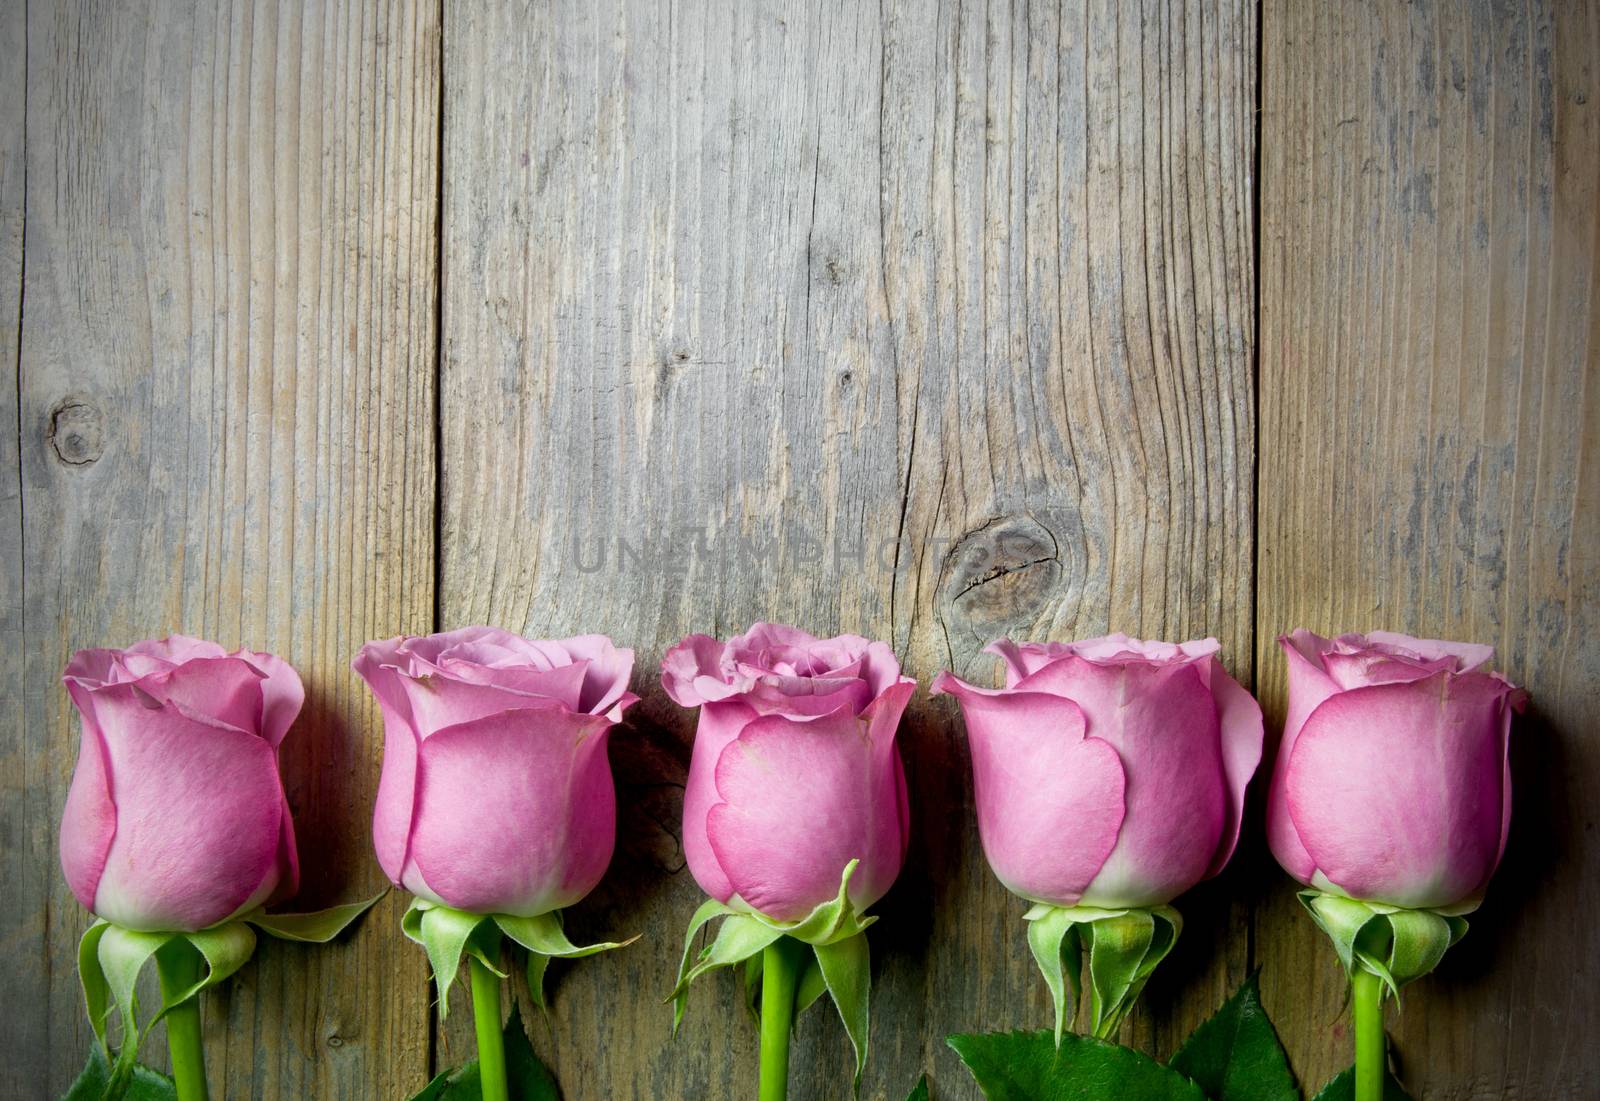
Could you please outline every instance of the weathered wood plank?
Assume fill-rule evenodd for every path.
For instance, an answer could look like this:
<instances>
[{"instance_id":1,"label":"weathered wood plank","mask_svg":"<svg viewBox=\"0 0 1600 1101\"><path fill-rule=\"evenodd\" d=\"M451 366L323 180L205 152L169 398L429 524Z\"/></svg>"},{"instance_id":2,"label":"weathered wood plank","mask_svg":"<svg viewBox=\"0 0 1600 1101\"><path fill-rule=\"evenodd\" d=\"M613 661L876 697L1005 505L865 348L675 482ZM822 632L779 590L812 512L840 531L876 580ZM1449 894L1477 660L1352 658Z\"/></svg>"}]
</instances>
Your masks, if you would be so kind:
<instances>
[{"instance_id":1,"label":"weathered wood plank","mask_svg":"<svg viewBox=\"0 0 1600 1101\"><path fill-rule=\"evenodd\" d=\"M1255 34L1253 4L1092 4L1086 16L1041 5L929 3L446 5L442 617L447 626L486 621L536 634L602 629L638 649L642 703L612 748L624 801L620 852L598 894L572 916L582 933L646 933L640 944L558 973L552 1038L536 1036L571 1097L746 1097L754 1087L754 1034L733 1006L731 980L697 990L676 1043L660 1005L696 894L675 841L691 722L655 686L661 650L689 630L727 634L760 617L892 638L915 675L985 668L976 648L997 634L1068 637L1116 629L1167 637L1218 634L1235 669L1250 674L1252 541L1251 214ZM916 806L912 863L882 910L869 1097L899 1097L931 1066L943 1097L969 1095L968 1080L941 1038L956 1029L1046 1024L1049 1010L1023 943L1021 911L983 867L971 814L968 766L954 710L920 700L904 737ZM1163 1053L1246 972L1245 912L1232 876L1184 903L1191 925L1130 1035ZM837 1023L816 1010L802 1022L794 1061L797 1096L838 1096L849 1053ZM443 1063L472 1051L465 1020L452 1019L440 1042Z\"/></svg>"},{"instance_id":2,"label":"weathered wood plank","mask_svg":"<svg viewBox=\"0 0 1600 1101\"><path fill-rule=\"evenodd\" d=\"M24 711L22 689L25 645L23 610L23 507L18 449L18 367L22 287L25 162L26 13L23 4L9 4L0 11L0 197L0 870L8 887L0 893L0 951L7 962L3 983L18 1007L43 1005L49 981L44 955L45 925L38 901L51 876L50 846L37 849L41 835L34 824L44 802L26 787L26 761L30 754L30 734ZM42 1077L47 1022L43 1014L15 1012L0 1037L0 1057L26 1081Z\"/></svg>"},{"instance_id":3,"label":"weathered wood plank","mask_svg":"<svg viewBox=\"0 0 1600 1101\"><path fill-rule=\"evenodd\" d=\"M1591 1035L1600 1005L1584 965L1600 948L1591 914L1600 901L1600 865L1589 788L1600 767L1592 700L1600 674L1600 146L1600 11L1594 3L1310 5L1268 2L1264 37L1259 658L1268 711L1281 719L1285 670L1272 638L1298 624L1322 631L1384 627L1495 643L1502 667L1532 692L1533 712L1514 732L1515 819L1505 863L1468 935L1434 975L1407 990L1404 1015L1391 1019L1405 1076L1417 1097L1441 1100L1592 1097L1600 1063ZM1285 878L1255 921L1265 994L1304 1082L1318 1083L1350 1058L1341 979L1327 945L1294 903Z\"/></svg>"},{"instance_id":4,"label":"weathered wood plank","mask_svg":"<svg viewBox=\"0 0 1600 1101\"><path fill-rule=\"evenodd\" d=\"M405 3L100 5L36 2L28 4L26 273L20 374L23 543L21 708L6 710L22 742L7 751L7 789L26 793L26 832L6 839L8 898L20 881L27 937L48 955L7 959L30 989L49 981L23 1016L45 1015L9 1072L44 1096L58 1096L91 1043L74 974L73 947L87 920L55 869L54 833L77 747L77 726L57 679L70 651L180 630L276 651L295 663L308 685L308 706L285 746L284 769L305 868L303 903L314 906L372 891L382 880L367 839L379 748L376 712L346 662L365 638L427 628L432 619L439 29L434 5ZM398 903L389 899L351 942L326 948L263 943L253 964L207 1003L208 1052L218 1096L268 1098L400 1096L424 1077L428 1050L426 969L397 929ZM165 1061L159 1034L146 1050L151 1062Z\"/></svg>"}]
</instances>

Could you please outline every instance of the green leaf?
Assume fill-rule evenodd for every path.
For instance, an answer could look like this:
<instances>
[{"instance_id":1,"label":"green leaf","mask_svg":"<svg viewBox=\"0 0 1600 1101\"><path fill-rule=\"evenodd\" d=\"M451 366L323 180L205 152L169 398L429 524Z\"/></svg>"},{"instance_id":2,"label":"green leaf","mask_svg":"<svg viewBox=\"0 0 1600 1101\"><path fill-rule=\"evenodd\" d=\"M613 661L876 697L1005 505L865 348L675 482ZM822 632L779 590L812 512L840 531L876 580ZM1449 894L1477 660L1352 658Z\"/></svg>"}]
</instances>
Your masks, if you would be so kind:
<instances>
[{"instance_id":1,"label":"green leaf","mask_svg":"<svg viewBox=\"0 0 1600 1101\"><path fill-rule=\"evenodd\" d=\"M84 1068L63 1097L63 1101L101 1101L108 1096L126 1101L176 1101L178 1095L171 1079L141 1064L134 1064L130 1077L113 1094L111 1081L113 1070L101 1046L91 1046L90 1054Z\"/></svg>"},{"instance_id":2,"label":"green leaf","mask_svg":"<svg viewBox=\"0 0 1600 1101\"><path fill-rule=\"evenodd\" d=\"M1315 1101L1354 1101L1354 1066L1332 1078L1316 1096ZM1383 1101L1412 1101L1410 1096L1386 1068L1383 1096Z\"/></svg>"},{"instance_id":3,"label":"green leaf","mask_svg":"<svg viewBox=\"0 0 1600 1101\"><path fill-rule=\"evenodd\" d=\"M1169 1061L1169 1066L1197 1083L1213 1101L1299 1101L1300 1095L1279 1039L1260 1002L1256 976L1252 975L1212 1017L1200 1025L1183 1043Z\"/></svg>"},{"instance_id":4,"label":"green leaf","mask_svg":"<svg viewBox=\"0 0 1600 1101\"><path fill-rule=\"evenodd\" d=\"M544 980L551 957L535 952L528 952L527 979L531 997L536 1007L543 1011L548 1011L548 1005L544 991Z\"/></svg>"},{"instance_id":5,"label":"green leaf","mask_svg":"<svg viewBox=\"0 0 1600 1101\"><path fill-rule=\"evenodd\" d=\"M843 940L813 946L814 953L828 991L837 1008L855 1052L854 1088L858 1091L868 1052L870 1009L870 955L866 934L862 932Z\"/></svg>"},{"instance_id":6,"label":"green leaf","mask_svg":"<svg viewBox=\"0 0 1600 1101\"><path fill-rule=\"evenodd\" d=\"M919 1080L917 1085L908 1097L906 1101L929 1101L930 1097L927 1076L924 1074Z\"/></svg>"},{"instance_id":7,"label":"green leaf","mask_svg":"<svg viewBox=\"0 0 1600 1101\"><path fill-rule=\"evenodd\" d=\"M1058 1050L1050 1030L952 1035L946 1041L957 1052L989 1101L1111 1101L1208 1101L1200 1088L1184 1076L1135 1051L1097 1039L1067 1034Z\"/></svg>"},{"instance_id":8,"label":"green leaf","mask_svg":"<svg viewBox=\"0 0 1600 1101\"><path fill-rule=\"evenodd\" d=\"M506 1059L508 1093L513 1101L559 1101L560 1093L553 1075L534 1053L523 1028L518 1009L514 1006L503 1031ZM474 1060L439 1074L421 1091L413 1096L409 1101L481 1101L482 1095L478 1061Z\"/></svg>"},{"instance_id":9,"label":"green leaf","mask_svg":"<svg viewBox=\"0 0 1600 1101\"><path fill-rule=\"evenodd\" d=\"M513 1004L510 1016L504 1028L504 1041L508 1086L512 1101L559 1101L559 1091L553 1075L534 1053L524 1030L517 1007Z\"/></svg>"},{"instance_id":10,"label":"green leaf","mask_svg":"<svg viewBox=\"0 0 1600 1101\"><path fill-rule=\"evenodd\" d=\"M314 912L290 914L269 914L258 910L243 919L275 938L299 942L326 943L332 940L387 893L388 889L362 902L338 905Z\"/></svg>"}]
</instances>

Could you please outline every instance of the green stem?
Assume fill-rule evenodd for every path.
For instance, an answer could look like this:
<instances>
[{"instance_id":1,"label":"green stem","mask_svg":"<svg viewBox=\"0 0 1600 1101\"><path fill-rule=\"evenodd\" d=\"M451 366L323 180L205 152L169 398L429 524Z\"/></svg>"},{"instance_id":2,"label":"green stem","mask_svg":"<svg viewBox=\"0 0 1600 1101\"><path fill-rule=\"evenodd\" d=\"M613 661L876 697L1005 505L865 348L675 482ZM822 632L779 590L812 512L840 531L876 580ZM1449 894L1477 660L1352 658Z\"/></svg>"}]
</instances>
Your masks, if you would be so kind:
<instances>
[{"instance_id":1,"label":"green stem","mask_svg":"<svg viewBox=\"0 0 1600 1101\"><path fill-rule=\"evenodd\" d=\"M203 1052L199 998L197 994L166 1011L165 1022L173 1077L178 1101L209 1101ZM164 999L169 999L194 985L200 979L202 959L199 952L186 942L175 942L157 954L157 968Z\"/></svg>"},{"instance_id":2,"label":"green stem","mask_svg":"<svg viewBox=\"0 0 1600 1101\"><path fill-rule=\"evenodd\" d=\"M473 1007L476 1030L481 1094L483 1101L509 1101L500 1002L499 978L475 956L469 956Z\"/></svg>"},{"instance_id":3,"label":"green stem","mask_svg":"<svg viewBox=\"0 0 1600 1101\"><path fill-rule=\"evenodd\" d=\"M790 1038L800 966L806 946L786 935L765 948L762 960L759 1066L759 1101L786 1101Z\"/></svg>"},{"instance_id":4,"label":"green stem","mask_svg":"<svg viewBox=\"0 0 1600 1101\"><path fill-rule=\"evenodd\" d=\"M1386 1060L1385 1053L1386 1042L1383 1021L1383 983L1376 975L1357 965L1353 973L1353 1009L1355 1040L1355 1101L1382 1101Z\"/></svg>"}]
</instances>

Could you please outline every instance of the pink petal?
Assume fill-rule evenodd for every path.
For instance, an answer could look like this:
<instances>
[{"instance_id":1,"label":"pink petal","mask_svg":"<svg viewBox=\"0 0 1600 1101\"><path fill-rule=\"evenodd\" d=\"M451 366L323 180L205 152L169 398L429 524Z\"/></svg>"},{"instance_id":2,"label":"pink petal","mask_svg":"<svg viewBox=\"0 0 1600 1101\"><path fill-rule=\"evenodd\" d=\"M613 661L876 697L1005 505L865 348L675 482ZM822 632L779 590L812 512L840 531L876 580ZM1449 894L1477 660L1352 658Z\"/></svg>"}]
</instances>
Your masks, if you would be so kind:
<instances>
[{"instance_id":1,"label":"pink petal","mask_svg":"<svg viewBox=\"0 0 1600 1101\"><path fill-rule=\"evenodd\" d=\"M1382 631L1371 631L1365 637L1368 642L1417 654L1425 660L1432 661L1447 658L1454 659L1453 671L1462 672L1472 671L1493 659L1493 647L1488 645L1419 638L1397 633Z\"/></svg>"},{"instance_id":2,"label":"pink petal","mask_svg":"<svg viewBox=\"0 0 1600 1101\"><path fill-rule=\"evenodd\" d=\"M408 860L410 829L414 811L417 754L420 737L412 720L409 703L400 683L404 676L394 668L399 639L368 642L351 662L353 670L367 682L379 704L384 724L384 744L382 766L374 807L373 840L378 862L392 883L400 884Z\"/></svg>"},{"instance_id":3,"label":"pink petal","mask_svg":"<svg viewBox=\"0 0 1600 1101\"><path fill-rule=\"evenodd\" d=\"M302 682L296 670L286 661L270 653L239 650L238 655L262 673L265 678L261 683L262 711L259 732L274 747L280 744L303 706L305 694Z\"/></svg>"},{"instance_id":4,"label":"pink petal","mask_svg":"<svg viewBox=\"0 0 1600 1101\"><path fill-rule=\"evenodd\" d=\"M1209 685L1219 718L1224 775L1228 795L1227 812L1221 843L1207 871L1208 878L1217 874L1225 867L1235 850L1241 827L1246 789L1261 760L1264 741L1263 711L1255 698L1228 674L1219 661L1213 659L1207 665Z\"/></svg>"},{"instance_id":5,"label":"pink petal","mask_svg":"<svg viewBox=\"0 0 1600 1101\"><path fill-rule=\"evenodd\" d=\"M470 722L511 709L530 707L562 706L577 712L587 663L577 663L549 670L521 669L497 671L497 678L506 683L480 684L453 678L448 672L422 677L400 676L397 682L407 701L412 721L419 736L423 739L444 728Z\"/></svg>"},{"instance_id":6,"label":"pink petal","mask_svg":"<svg viewBox=\"0 0 1600 1101\"><path fill-rule=\"evenodd\" d=\"M156 700L178 704L188 711L258 736L261 730L264 673L243 659L225 656L220 658L195 658L180 665L149 674L131 683Z\"/></svg>"},{"instance_id":7,"label":"pink petal","mask_svg":"<svg viewBox=\"0 0 1600 1101\"><path fill-rule=\"evenodd\" d=\"M776 920L800 920L816 906L836 896L844 867L854 858L862 863L852 884L852 899L858 907L869 906L898 874L902 841L892 729L911 691L894 689L859 718L844 710L806 720L768 714L750 721L724 750L716 763L715 782L721 801L709 810L707 828L710 844L735 893L752 908Z\"/></svg>"},{"instance_id":8,"label":"pink petal","mask_svg":"<svg viewBox=\"0 0 1600 1101\"><path fill-rule=\"evenodd\" d=\"M536 710L511 710L440 730L422 741L417 768L417 794L410 852L423 879L445 904L474 913L508 913L530 916L569 905L583 895L572 886L609 859L615 823L614 798L597 798L597 775L590 770L590 758L597 755L609 783L603 743L610 724L604 717L579 715L554 706Z\"/></svg>"},{"instance_id":9,"label":"pink petal","mask_svg":"<svg viewBox=\"0 0 1600 1101\"><path fill-rule=\"evenodd\" d=\"M94 910L99 916L133 929L193 931L230 917L276 874L283 795L273 748L263 739L185 711L181 704L155 705L132 684L107 687L94 693L94 707L104 742L117 825L97 888Z\"/></svg>"},{"instance_id":10,"label":"pink petal","mask_svg":"<svg viewBox=\"0 0 1600 1101\"><path fill-rule=\"evenodd\" d=\"M713 852L707 832L707 818L712 807L720 801L715 780L717 762L726 747L758 713L739 701L706 702L701 706L685 788L683 810L682 843L687 864L696 881L709 896L725 902L735 891Z\"/></svg>"},{"instance_id":11,"label":"pink petal","mask_svg":"<svg viewBox=\"0 0 1600 1101\"><path fill-rule=\"evenodd\" d=\"M707 697L704 690L723 684L720 662L725 648L715 639L705 635L689 635L665 653L661 663L661 683L670 698L683 707L694 707L727 693Z\"/></svg>"},{"instance_id":12,"label":"pink petal","mask_svg":"<svg viewBox=\"0 0 1600 1101\"><path fill-rule=\"evenodd\" d=\"M1277 639L1286 657L1288 672L1288 707L1282 735L1277 751L1267 805L1267 832L1270 849L1282 867L1302 883L1310 884L1316 866L1295 830L1284 793L1284 779L1296 739L1308 715L1325 700L1340 691L1339 685L1327 674L1322 665L1322 653L1333 646L1331 642L1305 629L1298 629Z\"/></svg>"},{"instance_id":13,"label":"pink petal","mask_svg":"<svg viewBox=\"0 0 1600 1101\"><path fill-rule=\"evenodd\" d=\"M1108 906L1140 906L1166 902L1204 878L1220 846L1229 810L1217 710L1198 664L1187 659L1174 663L1123 662L1104 665L1071 655L1020 681L1018 689L1072 699L1084 713L1089 737L1109 742L1118 752L1127 780L1124 817L1116 847L1084 895L1084 904Z\"/></svg>"},{"instance_id":14,"label":"pink petal","mask_svg":"<svg viewBox=\"0 0 1600 1101\"><path fill-rule=\"evenodd\" d=\"M1438 675L1426 681L1359 688L1330 698L1308 717L1288 761L1284 792L1298 837L1324 877L1352 896L1412 908L1436 908L1459 902L1481 888L1492 872L1500 850L1504 801L1505 753L1504 684L1491 677Z\"/></svg>"},{"instance_id":15,"label":"pink petal","mask_svg":"<svg viewBox=\"0 0 1600 1101\"><path fill-rule=\"evenodd\" d=\"M65 877L76 898L86 909L93 911L97 889L116 828L116 811L112 801L106 753L95 717L91 691L68 679L68 690L80 712L82 731L78 758L64 807L59 840L60 857Z\"/></svg>"},{"instance_id":16,"label":"pink petal","mask_svg":"<svg viewBox=\"0 0 1600 1101\"><path fill-rule=\"evenodd\" d=\"M586 663L586 670L580 698L574 709L588 714L604 714L619 703L626 692L634 661L634 653L631 649L615 647L610 638L604 635L594 634L564 639L559 643L576 659ZM620 712L612 718L620 719Z\"/></svg>"},{"instance_id":17,"label":"pink petal","mask_svg":"<svg viewBox=\"0 0 1600 1101\"><path fill-rule=\"evenodd\" d=\"M1063 906L1076 905L1115 848L1124 819L1125 772L1117 751L1106 741L1086 736L1085 715L1073 701L1056 695L1010 689L994 691L977 688L942 672L931 691L954 694L961 704L972 754L979 831L986 857L1000 882L1014 892L1032 900Z\"/></svg>"}]
</instances>

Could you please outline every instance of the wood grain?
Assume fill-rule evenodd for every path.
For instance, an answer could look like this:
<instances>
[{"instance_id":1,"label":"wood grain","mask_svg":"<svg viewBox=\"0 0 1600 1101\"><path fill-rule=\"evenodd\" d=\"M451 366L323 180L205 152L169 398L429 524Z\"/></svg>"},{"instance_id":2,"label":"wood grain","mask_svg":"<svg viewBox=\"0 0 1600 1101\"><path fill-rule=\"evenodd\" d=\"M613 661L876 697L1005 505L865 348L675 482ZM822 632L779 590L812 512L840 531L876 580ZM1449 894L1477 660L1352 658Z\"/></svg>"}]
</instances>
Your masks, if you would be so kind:
<instances>
[{"instance_id":1,"label":"wood grain","mask_svg":"<svg viewBox=\"0 0 1600 1101\"><path fill-rule=\"evenodd\" d=\"M756 1056L730 980L704 982L674 1043L661 1005L697 892L675 837L692 721L659 693L654 669L664 648L691 630L726 635L761 617L888 638L924 681L945 665L987 676L978 648L995 635L1069 638L1115 629L1161 637L1220 636L1232 666L1248 677L1251 647L1253 446L1251 216L1255 34L1253 4L1095 4L1067 16L1042 4L468 4L446 4L441 623L485 622L540 635L602 629L637 650L641 703L612 748L623 796L621 849L604 884L572 917L584 935L645 933L640 944L559 971L551 1033L535 1032L570 1098L749 1096ZM920 699L903 734L916 808L912 859L878 926L870 1097L901 1097L929 1067L944 1098L974 1093L943 1037L956 1030L1046 1024L1048 1007L1023 940L1022 910L983 866L972 823L967 759L953 708ZM1247 915L1231 875L1182 903L1192 923L1128 1035L1163 1055L1246 974ZM816 1009L802 1021L794 1061L795 1097L841 1097L849 1052L838 1022ZM453 1018L439 1036L441 1064L472 1051L466 1020Z\"/></svg>"},{"instance_id":2,"label":"wood grain","mask_svg":"<svg viewBox=\"0 0 1600 1101\"><path fill-rule=\"evenodd\" d=\"M275 651L297 665L308 687L308 705L285 745L283 765L305 872L300 902L309 908L372 893L382 880L367 838L379 750L375 709L346 664L364 639L429 628L432 621L439 31L435 7L406 3L98 5L38 2L27 4L26 244L19 394L21 556L6 552L7 574L20 564L20 622L6 600L5 759L7 825L20 798L24 828L4 836L7 910L20 884L21 933L7 920L6 982L24 1031L6 1029L7 1079L33 1096L59 1096L91 1043L73 966L76 940L89 920L60 880L53 843L79 737L58 676L73 649L183 631ZM399 902L389 898L353 938L327 948L264 942L252 964L205 1005L208 1058L217 1097L395 1097L423 1080L428 1052L425 965L397 930ZM10 216L16 172L9 145L3 173L6 265L15 262ZM16 5L6 5L7 86L22 80L11 64ZM151 1063L166 1061L159 1031L145 1051ZM4 325L16 314L8 288Z\"/></svg>"},{"instance_id":3,"label":"wood grain","mask_svg":"<svg viewBox=\"0 0 1600 1101\"><path fill-rule=\"evenodd\" d=\"M1281 719L1285 670L1273 636L1297 625L1328 632L1383 627L1496 644L1501 668L1532 692L1532 712L1514 731L1515 816L1505 862L1467 936L1434 975L1407 990L1403 1015L1391 1019L1404 1080L1425 1101L1592 1097L1600 1069L1592 964L1600 945L1592 914L1600 899L1592 788L1600 763L1593 694L1600 677L1600 101L1600 10L1594 3L1309 5L1268 0L1264 20L1259 657L1268 712ZM1316 1084L1350 1059L1342 980L1330 951L1280 881L1256 914L1255 935L1265 997L1304 1082Z\"/></svg>"}]
</instances>

